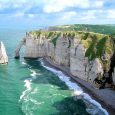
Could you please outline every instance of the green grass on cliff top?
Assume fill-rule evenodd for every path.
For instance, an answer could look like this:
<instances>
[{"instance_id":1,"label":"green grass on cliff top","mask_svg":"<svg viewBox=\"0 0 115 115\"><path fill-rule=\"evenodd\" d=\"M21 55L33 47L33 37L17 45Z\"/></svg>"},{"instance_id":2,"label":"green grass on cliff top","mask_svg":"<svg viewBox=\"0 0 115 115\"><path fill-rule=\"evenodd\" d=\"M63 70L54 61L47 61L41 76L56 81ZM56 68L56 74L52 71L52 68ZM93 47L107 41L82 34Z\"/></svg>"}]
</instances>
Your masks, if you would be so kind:
<instances>
[{"instance_id":1,"label":"green grass on cliff top","mask_svg":"<svg viewBox=\"0 0 115 115\"><path fill-rule=\"evenodd\" d=\"M49 39L50 42L54 44L55 47L56 45L57 39L59 38L61 34L65 35L65 34L69 37L79 39L81 40L81 42L86 50L86 55L85 53L86 57L87 57L91 60L95 59L96 58L100 58L101 62L102 62L103 66L107 68L109 66L107 66L109 62L110 61L106 61L106 64L101 58L102 56L106 54L106 58L107 57L111 58L110 57L113 51L112 47L112 43L110 38L109 36L113 31L112 32L108 31L106 34L106 32L108 29L108 27L112 29L109 30L113 30L114 26L112 27L109 25L91 25L93 26L87 25L73 25L71 26L67 25L65 26L61 26L50 28L49 27L49 31L41 30L29 32L32 34L37 37L34 38L39 38L40 35L44 36L48 39ZM85 27L89 28L86 30L83 28ZM93 31L89 32L87 31L91 29L91 30ZM97 32L100 31L99 33ZM105 29L102 29L103 28Z\"/></svg>"},{"instance_id":2,"label":"green grass on cliff top","mask_svg":"<svg viewBox=\"0 0 115 115\"><path fill-rule=\"evenodd\" d=\"M57 30L64 31L62 30L67 31L84 31L97 33L104 34L114 34L115 32L115 25L108 25L110 24L106 25L96 25L82 24L72 24L74 25L69 25L57 26L49 27L49 30L52 30L59 31Z\"/></svg>"},{"instance_id":3,"label":"green grass on cliff top","mask_svg":"<svg viewBox=\"0 0 115 115\"><path fill-rule=\"evenodd\" d=\"M108 36L109 35L97 33L92 32L78 31L41 31L37 30L39 31L33 31L30 33L34 35L34 36L38 36L39 37L41 35L45 36L45 37L51 41L52 44L53 42L54 46L56 46L56 42L58 38L59 38L61 34L66 34L70 37L72 38L73 37L77 38L76 37L79 39L82 39L81 42L83 44L84 48L86 48L87 49L90 45L92 41L92 36L97 36L95 38L98 40L95 42L99 43L97 42L101 40L99 39L101 39ZM111 44L109 39L108 38L106 45L106 49L108 54L111 54L112 52ZM86 40L85 37L87 36L87 32L89 34ZM34 37L36 38L38 38L36 37Z\"/></svg>"},{"instance_id":4,"label":"green grass on cliff top","mask_svg":"<svg viewBox=\"0 0 115 115\"><path fill-rule=\"evenodd\" d=\"M115 33L115 25L96 25L80 24L75 24L73 25L69 25L57 26L49 27L48 31L44 30L32 31L31 33L36 36L40 36L41 34L45 36L48 39L55 45L53 46L56 46L56 42L60 35L63 34L68 34L68 36L71 36L76 37L76 35L78 39L82 39L82 41L81 42L86 49L90 47L88 46L90 46L92 41L92 37L90 36L96 36L97 40L97 43L106 36L106 38L111 34ZM112 53L111 42L110 44L110 39L108 39L105 45L107 54L111 55L110 54ZM88 33L91 35L86 38L88 39L83 39L86 35Z\"/></svg>"}]
</instances>

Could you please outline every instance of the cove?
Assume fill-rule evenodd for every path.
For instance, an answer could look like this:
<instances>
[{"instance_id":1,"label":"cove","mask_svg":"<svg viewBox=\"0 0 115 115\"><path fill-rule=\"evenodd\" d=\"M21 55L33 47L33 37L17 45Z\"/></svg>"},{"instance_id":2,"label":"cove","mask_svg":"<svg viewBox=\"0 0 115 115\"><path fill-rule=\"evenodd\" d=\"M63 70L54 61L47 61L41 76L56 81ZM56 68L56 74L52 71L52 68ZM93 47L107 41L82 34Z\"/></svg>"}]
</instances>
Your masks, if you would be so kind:
<instances>
[{"instance_id":1,"label":"cove","mask_svg":"<svg viewBox=\"0 0 115 115\"><path fill-rule=\"evenodd\" d=\"M74 115L88 115L92 113L90 112L97 112L101 115L105 115L107 113L106 112L96 106L90 106L94 108L86 108L88 107L86 106L91 104L91 102L86 104L83 99L79 99L77 100L74 94L74 85L77 90L83 91L80 87L75 84L77 83L70 84L70 82L63 73L54 69L43 67L43 62L42 64L40 60L25 60L22 58L18 60L13 59L13 54L16 42L23 37L25 31L18 31L20 30L11 31L2 30L1 34L0 35L6 46L8 53L9 61L8 65L0 65L0 115L39 115L61 115L65 114L70 115L76 114ZM63 78L65 79L60 79Z\"/></svg>"}]
</instances>

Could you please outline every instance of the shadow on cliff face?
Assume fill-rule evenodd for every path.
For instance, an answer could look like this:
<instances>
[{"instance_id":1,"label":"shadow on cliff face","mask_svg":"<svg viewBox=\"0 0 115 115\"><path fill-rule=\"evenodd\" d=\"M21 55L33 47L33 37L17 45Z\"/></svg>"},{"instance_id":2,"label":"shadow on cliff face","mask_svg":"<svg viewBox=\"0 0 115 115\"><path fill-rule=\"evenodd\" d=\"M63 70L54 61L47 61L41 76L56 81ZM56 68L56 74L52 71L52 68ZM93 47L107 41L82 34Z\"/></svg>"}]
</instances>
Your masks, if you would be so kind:
<instances>
[{"instance_id":1,"label":"shadow on cliff face","mask_svg":"<svg viewBox=\"0 0 115 115\"><path fill-rule=\"evenodd\" d=\"M59 102L54 103L53 106L54 107L60 112L58 112L50 115L90 115L86 110L86 106L84 102L83 101L79 99L80 100L75 100L75 99L74 95L73 97L68 97L63 100Z\"/></svg>"},{"instance_id":2,"label":"shadow on cliff face","mask_svg":"<svg viewBox=\"0 0 115 115\"><path fill-rule=\"evenodd\" d=\"M68 90L68 88L65 83L58 78L58 76L57 76L53 73L41 66L40 62L36 60L26 60L26 62L30 67L31 69L36 71L37 73L36 77L37 78L33 79L32 83L41 84L49 84L53 85L58 86L60 90ZM25 76L27 77L23 77L21 80L32 78L31 76Z\"/></svg>"}]
</instances>

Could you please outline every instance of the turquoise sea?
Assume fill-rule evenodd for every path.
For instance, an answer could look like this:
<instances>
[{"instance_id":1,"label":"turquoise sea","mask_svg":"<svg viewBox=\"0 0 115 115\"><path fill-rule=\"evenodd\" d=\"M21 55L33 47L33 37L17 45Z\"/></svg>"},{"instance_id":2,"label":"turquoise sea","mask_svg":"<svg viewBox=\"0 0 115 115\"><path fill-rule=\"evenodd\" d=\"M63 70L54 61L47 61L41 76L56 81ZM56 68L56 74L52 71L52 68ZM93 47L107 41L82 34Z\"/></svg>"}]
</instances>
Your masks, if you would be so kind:
<instances>
[{"instance_id":1,"label":"turquoise sea","mask_svg":"<svg viewBox=\"0 0 115 115\"><path fill-rule=\"evenodd\" d=\"M25 36L25 32L30 30L32 29L13 29L1 28L0 31L0 41L3 41L6 47L7 52L9 59L9 61L8 65L0 65L0 115L90 115L88 114L97 115L108 115L107 111L101 107L101 105L90 97L88 94L84 93L82 89L75 83L73 82L65 75L60 71L44 66L42 59L34 60L25 60L23 59L24 47L21 51L21 56L22 56L20 60L15 60L14 57L14 51L20 40ZM78 94L81 94L84 99L79 98L79 96L74 96Z\"/></svg>"}]
</instances>

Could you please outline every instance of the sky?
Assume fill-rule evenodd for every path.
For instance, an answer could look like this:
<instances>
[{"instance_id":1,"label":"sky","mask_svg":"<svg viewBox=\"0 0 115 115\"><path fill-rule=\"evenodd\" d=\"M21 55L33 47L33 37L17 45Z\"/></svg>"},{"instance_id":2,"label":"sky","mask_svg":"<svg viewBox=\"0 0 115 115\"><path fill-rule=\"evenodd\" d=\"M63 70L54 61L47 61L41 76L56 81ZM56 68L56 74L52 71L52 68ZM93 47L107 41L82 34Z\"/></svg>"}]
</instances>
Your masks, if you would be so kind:
<instances>
[{"instance_id":1,"label":"sky","mask_svg":"<svg viewBox=\"0 0 115 115\"><path fill-rule=\"evenodd\" d=\"M44 27L56 25L75 24L115 24L115 0L0 0L0 27Z\"/></svg>"}]
</instances>

